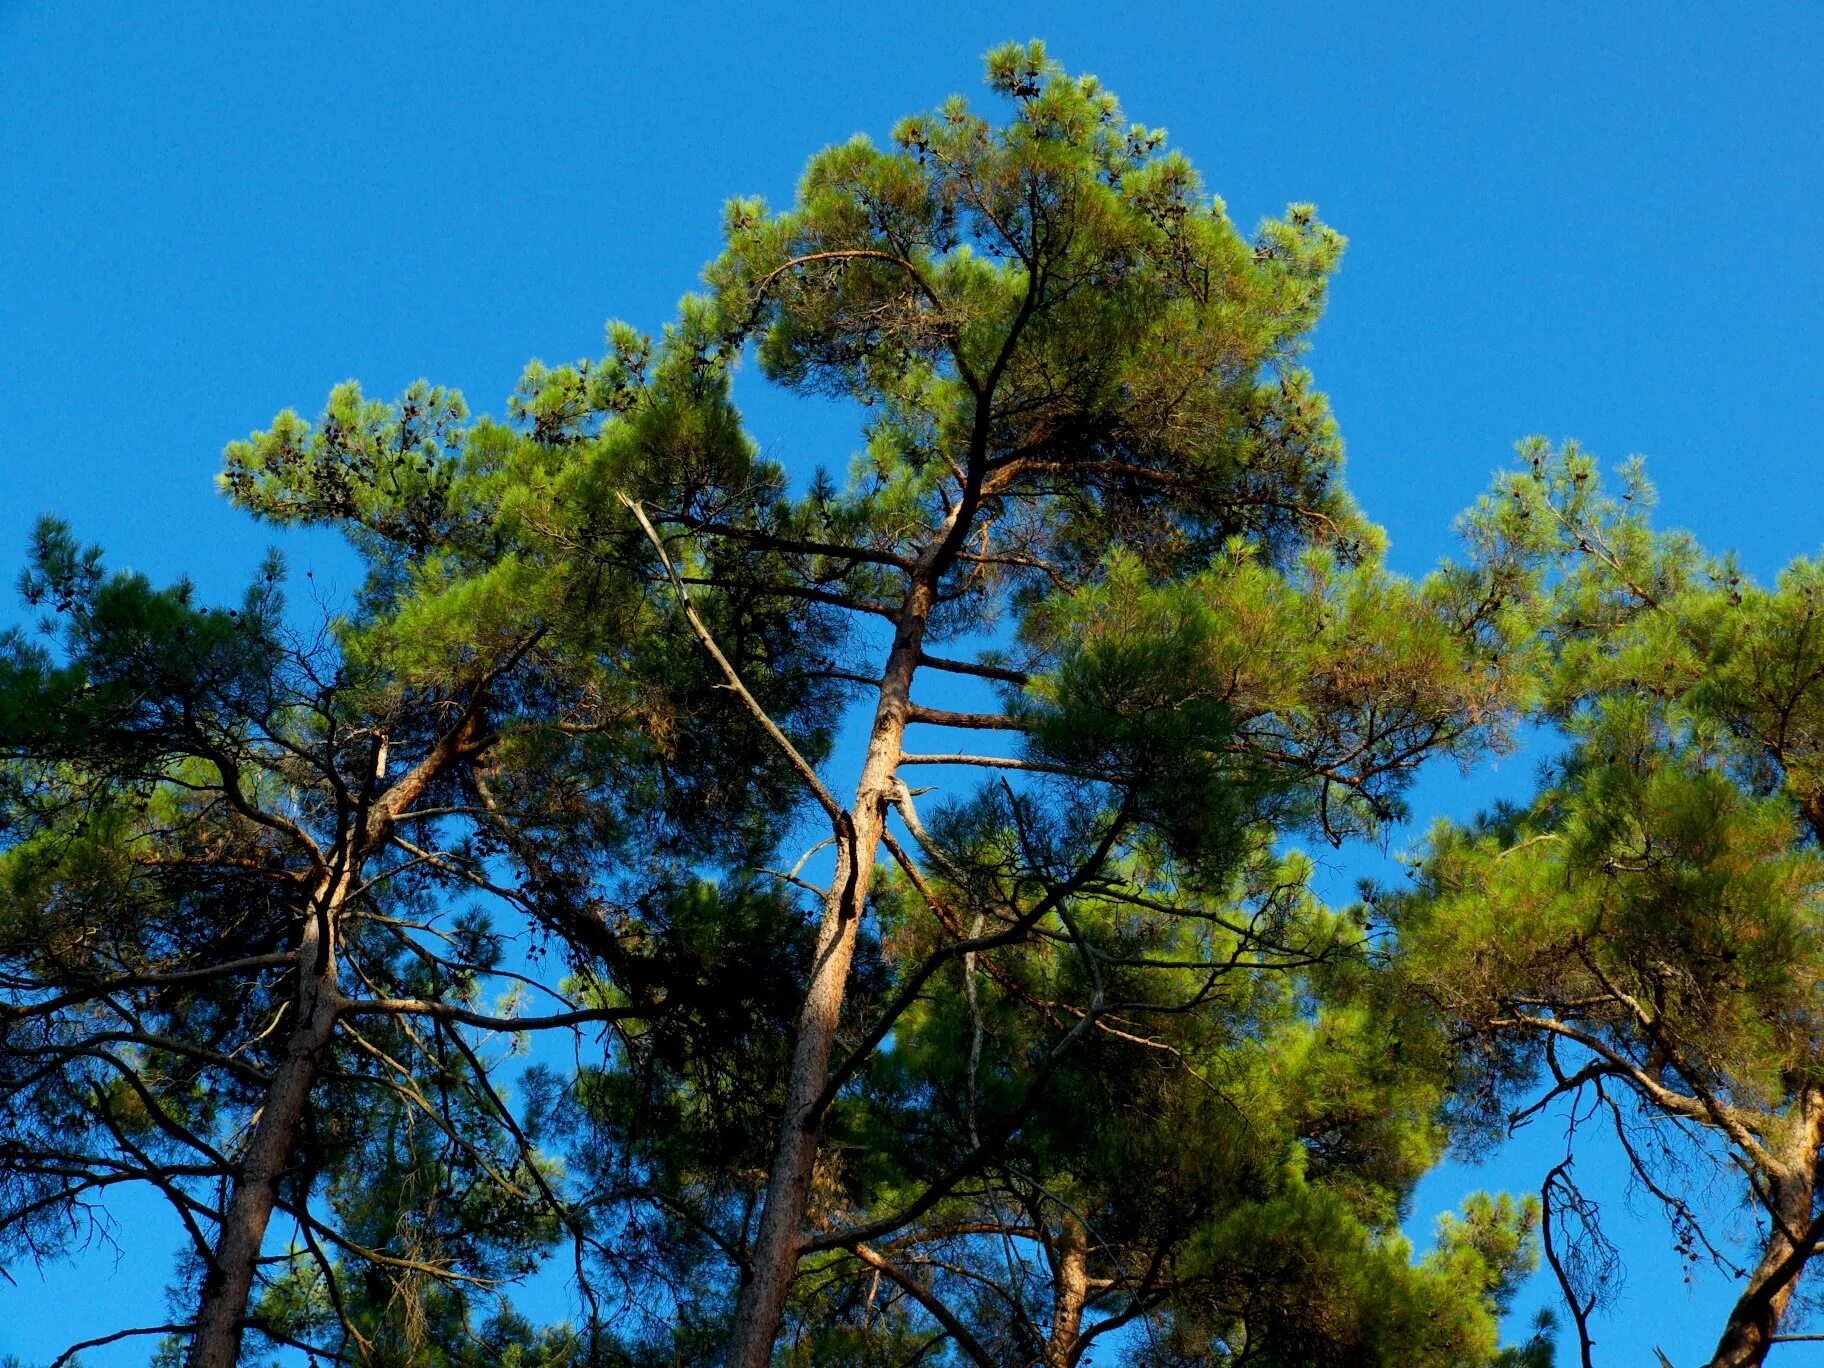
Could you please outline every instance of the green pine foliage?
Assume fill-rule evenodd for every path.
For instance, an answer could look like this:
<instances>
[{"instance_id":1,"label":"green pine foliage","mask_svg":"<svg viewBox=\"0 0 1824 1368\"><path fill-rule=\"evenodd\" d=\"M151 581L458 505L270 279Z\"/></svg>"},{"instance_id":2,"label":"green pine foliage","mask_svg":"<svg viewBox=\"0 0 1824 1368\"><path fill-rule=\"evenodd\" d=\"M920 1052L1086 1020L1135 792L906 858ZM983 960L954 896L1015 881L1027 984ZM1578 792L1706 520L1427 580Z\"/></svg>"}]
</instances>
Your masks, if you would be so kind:
<instances>
[{"instance_id":1,"label":"green pine foliage","mask_svg":"<svg viewBox=\"0 0 1824 1368\"><path fill-rule=\"evenodd\" d=\"M1435 832L1416 867L1414 891L1393 901L1409 973L1463 1044L1461 1119L1490 1129L1549 1115L1593 1116L1616 1143L1607 1156L1627 1166L1665 1213L1676 1246L1693 1270L1707 1265L1745 1282L1713 1363L1759 1363L1789 1316L1813 1246L1821 1119L1819 1024L1824 837L1813 718L1823 699L1816 566L1800 560L1764 589L1684 536L1651 526L1652 490L1635 464L1608 493L1588 455L1535 442L1522 447L1524 464L1476 514L1488 534L1554 557L1560 566L1543 626L1543 705L1569 741L1531 805ZM1584 1228L1570 1169L1547 1181L1566 1203L1564 1294L1580 1320L1616 1295L1602 1233ZM1706 1216L1704 1181L1733 1182L1760 1233L1742 1242ZM1588 1148L1574 1125L1566 1140L1575 1156Z\"/></svg>"},{"instance_id":2,"label":"green pine foliage","mask_svg":"<svg viewBox=\"0 0 1824 1368\"><path fill-rule=\"evenodd\" d=\"M315 421L290 411L226 451L223 492L253 518L341 534L363 567L360 592L327 620L285 600L276 558L232 610L109 569L61 523L40 528L22 589L48 621L0 643L0 1260L58 1257L80 1246L85 1207L130 1182L163 1196L185 1229L164 1361L216 1368L287 1350L364 1365L966 1364L1547 1365L1552 1326L1504 1348L1501 1322L1567 1195L1472 1197L1418 1249L1402 1228L1419 1178L1537 1090L1607 1089L1625 1129L1670 1114L1750 1162L1783 1155L1813 1094L1811 919L1824 774L1811 754L1810 567L1761 592L1643 522L1644 487L1605 497L1582 456L1541 451L1467 519L1464 562L1406 579L1344 486L1342 441L1305 359L1344 240L1302 204L1245 234L1168 139L1030 43L988 55L993 117L962 99L814 156L790 207L731 201L724 248L658 336L615 323L599 360L530 368L498 421L425 382L388 404L342 384ZM1414 894L1365 909L1326 906L1303 848L1386 838L1426 762L1480 763L1539 715L1565 726L1576 747L1535 808L1438 835ZM863 416L851 469L795 482L750 436L733 396L743 362L789 393L840 396ZM821 778L838 725L859 717L867 755L852 803ZM535 1325L515 1295L540 1270L574 1291L575 1316Z\"/></svg>"}]
</instances>

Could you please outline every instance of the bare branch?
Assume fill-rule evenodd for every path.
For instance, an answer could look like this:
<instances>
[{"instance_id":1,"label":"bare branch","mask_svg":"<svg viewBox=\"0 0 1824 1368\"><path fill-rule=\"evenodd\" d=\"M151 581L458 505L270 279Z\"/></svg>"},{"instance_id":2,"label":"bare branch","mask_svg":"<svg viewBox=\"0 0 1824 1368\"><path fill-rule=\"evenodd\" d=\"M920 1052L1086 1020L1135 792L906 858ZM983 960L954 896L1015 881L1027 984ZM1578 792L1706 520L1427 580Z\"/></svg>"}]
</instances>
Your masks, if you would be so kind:
<instances>
[{"instance_id":1,"label":"bare branch","mask_svg":"<svg viewBox=\"0 0 1824 1368\"><path fill-rule=\"evenodd\" d=\"M0 1004L0 1020L42 1015L119 991L143 988L159 988L185 983L202 982L268 968L288 967L296 962L295 952L284 952L244 958L192 969L125 975L99 981L91 987L71 990L40 1002L20 1005Z\"/></svg>"},{"instance_id":2,"label":"bare branch","mask_svg":"<svg viewBox=\"0 0 1824 1368\"><path fill-rule=\"evenodd\" d=\"M418 1016L506 1033L513 1033L575 1026L595 1022L612 1022L645 1016L645 1009L630 1006L586 1009L535 1017L502 1017L476 1012L453 1003L422 999L352 999L341 1002L336 1009L338 1016L361 1015L385 1015Z\"/></svg>"},{"instance_id":3,"label":"bare branch","mask_svg":"<svg viewBox=\"0 0 1824 1368\"><path fill-rule=\"evenodd\" d=\"M617 497L635 516L654 548L673 585L683 612L694 633L721 670L730 687L744 703L810 789L820 805L833 822L840 824L848 819L841 803L832 795L815 771L753 696L716 643L696 611L683 580L641 505L618 490Z\"/></svg>"},{"instance_id":4,"label":"bare branch","mask_svg":"<svg viewBox=\"0 0 1824 1368\"><path fill-rule=\"evenodd\" d=\"M967 662L941 658L921 651L918 663L940 671L970 675L1022 686L1030 682L1030 677L1026 672L977 662Z\"/></svg>"},{"instance_id":5,"label":"bare branch","mask_svg":"<svg viewBox=\"0 0 1824 1368\"><path fill-rule=\"evenodd\" d=\"M82 1350L98 1347L131 1337L158 1334L175 1334L192 1332L197 1328L194 1324L182 1323L132 1328L118 1331L71 1345L52 1361L48 1368L63 1368Z\"/></svg>"},{"instance_id":6,"label":"bare branch","mask_svg":"<svg viewBox=\"0 0 1824 1368\"><path fill-rule=\"evenodd\" d=\"M901 757L900 765L956 765L1044 773L1079 779L1101 779L1109 782L1106 776L1047 762L1011 757L1003 757L958 753L938 754L906 754Z\"/></svg>"},{"instance_id":7,"label":"bare branch","mask_svg":"<svg viewBox=\"0 0 1824 1368\"><path fill-rule=\"evenodd\" d=\"M997 1360L988 1352L944 1302L908 1272L876 1252L864 1243L857 1242L849 1248L857 1258L895 1283L930 1314L944 1329L960 1349L981 1368L997 1368Z\"/></svg>"},{"instance_id":8,"label":"bare branch","mask_svg":"<svg viewBox=\"0 0 1824 1368\"><path fill-rule=\"evenodd\" d=\"M908 704L906 718L907 722L962 728L1019 731L1029 730L1027 724L1015 718L1001 714L970 713L929 708L916 704Z\"/></svg>"}]
</instances>

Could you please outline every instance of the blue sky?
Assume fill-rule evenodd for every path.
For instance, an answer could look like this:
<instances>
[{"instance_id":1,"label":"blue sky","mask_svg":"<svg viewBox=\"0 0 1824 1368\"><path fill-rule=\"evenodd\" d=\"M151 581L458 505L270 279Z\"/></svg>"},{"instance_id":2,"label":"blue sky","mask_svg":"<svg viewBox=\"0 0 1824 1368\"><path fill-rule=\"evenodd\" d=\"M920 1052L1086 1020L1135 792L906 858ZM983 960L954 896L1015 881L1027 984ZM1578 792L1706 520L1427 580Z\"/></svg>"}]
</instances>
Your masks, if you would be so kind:
<instances>
[{"instance_id":1,"label":"blue sky","mask_svg":"<svg viewBox=\"0 0 1824 1368\"><path fill-rule=\"evenodd\" d=\"M1353 240L1312 360L1348 438L1353 489L1393 536L1396 566L1419 572L1451 547L1449 525L1525 433L1576 436L1608 459L1643 451L1664 491L1664 514L1764 575L1823 542L1824 261L1814 244L1824 212L1824 7L1770 4L778 5L417 6L27 5L0 2L0 566L16 564L32 518L55 510L123 562L162 578L190 572L210 594L232 594L271 537L221 504L211 485L221 447L290 404L312 414L332 384L353 375L384 396L420 375L464 388L477 410L498 410L525 360L595 354L608 316L657 327L715 247L721 201L738 192L785 200L810 151L980 84L980 52L1003 39L1043 36L1067 66L1101 74L1136 118L1168 127L1244 225L1305 199ZM88 1326L159 1313L164 1249L0 1287L0 1350L46 1356ZM1612 1207L1635 1258L1626 1305L1597 1331L1607 1362L1641 1362L1656 1343L1683 1365L1714 1339L1721 1283L1678 1284L1661 1231ZM845 462L852 440L832 408L813 412L751 393L755 435L796 468ZM1454 1167L1423 1192L1418 1224L1468 1184L1536 1183L1537 1140L1467 1177ZM1428 782L1424 800L1460 811L1525 784L1524 764L1493 778ZM324 544L291 542L294 560L335 570ZM94 1363L140 1362L136 1349Z\"/></svg>"}]
</instances>

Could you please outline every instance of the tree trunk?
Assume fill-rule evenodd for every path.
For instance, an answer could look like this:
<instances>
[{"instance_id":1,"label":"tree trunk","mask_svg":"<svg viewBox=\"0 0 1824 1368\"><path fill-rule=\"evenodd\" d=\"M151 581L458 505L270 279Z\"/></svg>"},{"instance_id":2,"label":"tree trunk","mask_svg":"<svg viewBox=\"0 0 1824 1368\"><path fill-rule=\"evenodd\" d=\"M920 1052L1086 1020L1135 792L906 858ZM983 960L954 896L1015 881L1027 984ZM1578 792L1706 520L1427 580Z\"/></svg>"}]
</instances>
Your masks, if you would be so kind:
<instances>
[{"instance_id":1,"label":"tree trunk","mask_svg":"<svg viewBox=\"0 0 1824 1368\"><path fill-rule=\"evenodd\" d=\"M1735 1305L1708 1368L1747 1368L1764 1363L1820 1233L1813 1220L1820 1173L1820 1146L1824 1144L1824 1094L1807 1089L1795 1110L1795 1127L1778 1174L1769 1176L1773 1220L1764 1254Z\"/></svg>"},{"instance_id":2,"label":"tree trunk","mask_svg":"<svg viewBox=\"0 0 1824 1368\"><path fill-rule=\"evenodd\" d=\"M1079 1339L1088 1290L1088 1231L1076 1215L1067 1211L1064 1216L1057 1244L1055 1273L1053 1322L1044 1357L1045 1368L1073 1368L1078 1355Z\"/></svg>"},{"instance_id":3,"label":"tree trunk","mask_svg":"<svg viewBox=\"0 0 1824 1368\"><path fill-rule=\"evenodd\" d=\"M803 1225L820 1138L820 1118L812 1110L825 1085L860 921L865 908L903 745L912 682L935 593L935 570L922 565L907 595L883 676L868 752L820 924L813 967L797 1027L779 1139L770 1173L749 1280L742 1289L727 1357L728 1368L766 1368L771 1359L800 1252Z\"/></svg>"},{"instance_id":4,"label":"tree trunk","mask_svg":"<svg viewBox=\"0 0 1824 1368\"><path fill-rule=\"evenodd\" d=\"M342 898L350 881L345 878L325 892L307 916L299 944L296 1020L283 1056L269 1083L257 1121L234 1176L230 1198L203 1287L187 1368L236 1368L255 1273L278 1190L320 1065L322 1051L333 1034L338 1003L335 939Z\"/></svg>"}]
</instances>

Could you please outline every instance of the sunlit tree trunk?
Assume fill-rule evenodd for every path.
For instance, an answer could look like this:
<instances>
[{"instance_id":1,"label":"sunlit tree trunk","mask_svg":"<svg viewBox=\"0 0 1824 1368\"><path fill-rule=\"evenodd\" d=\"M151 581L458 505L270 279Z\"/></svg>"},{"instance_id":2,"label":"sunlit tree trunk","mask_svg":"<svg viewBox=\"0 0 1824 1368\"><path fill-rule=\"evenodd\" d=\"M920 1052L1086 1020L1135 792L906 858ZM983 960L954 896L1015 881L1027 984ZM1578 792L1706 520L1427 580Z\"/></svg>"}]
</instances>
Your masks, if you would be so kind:
<instances>
[{"instance_id":1,"label":"sunlit tree trunk","mask_svg":"<svg viewBox=\"0 0 1824 1368\"><path fill-rule=\"evenodd\" d=\"M883 676L865 763L846 831L839 837L837 866L822 915L810 979L800 1013L788 1080L781 1130L770 1174L749 1280L743 1287L727 1360L731 1368L763 1368L770 1363L800 1252L801 1236L820 1139L820 1120L815 1106L824 1089L860 923L868 898L887 811L894 791L910 703L910 691L935 594L935 574L927 567L908 591Z\"/></svg>"}]
</instances>

